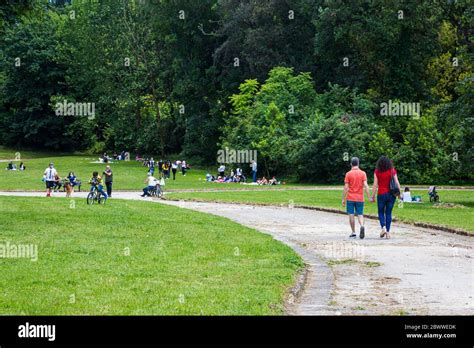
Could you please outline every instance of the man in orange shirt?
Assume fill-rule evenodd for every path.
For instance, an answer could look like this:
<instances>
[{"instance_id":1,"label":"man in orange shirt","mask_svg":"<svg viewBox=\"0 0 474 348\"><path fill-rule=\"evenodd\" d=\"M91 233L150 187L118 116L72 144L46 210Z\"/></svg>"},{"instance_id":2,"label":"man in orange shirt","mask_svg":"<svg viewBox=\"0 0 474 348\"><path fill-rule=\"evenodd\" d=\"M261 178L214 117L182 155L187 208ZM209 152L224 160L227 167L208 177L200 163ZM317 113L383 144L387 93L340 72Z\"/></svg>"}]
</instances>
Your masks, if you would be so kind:
<instances>
[{"instance_id":1,"label":"man in orange shirt","mask_svg":"<svg viewBox=\"0 0 474 348\"><path fill-rule=\"evenodd\" d=\"M349 215L349 220L352 231L350 238L356 238L355 229L355 221L354 214L357 215L360 226L360 238L363 239L365 235L365 231L363 214L364 202L364 188L370 200L370 196L369 187L367 183L367 177L365 172L359 169L359 158L353 157L351 160L352 169L345 175L345 181L342 203L343 206L347 206L347 212Z\"/></svg>"}]
</instances>

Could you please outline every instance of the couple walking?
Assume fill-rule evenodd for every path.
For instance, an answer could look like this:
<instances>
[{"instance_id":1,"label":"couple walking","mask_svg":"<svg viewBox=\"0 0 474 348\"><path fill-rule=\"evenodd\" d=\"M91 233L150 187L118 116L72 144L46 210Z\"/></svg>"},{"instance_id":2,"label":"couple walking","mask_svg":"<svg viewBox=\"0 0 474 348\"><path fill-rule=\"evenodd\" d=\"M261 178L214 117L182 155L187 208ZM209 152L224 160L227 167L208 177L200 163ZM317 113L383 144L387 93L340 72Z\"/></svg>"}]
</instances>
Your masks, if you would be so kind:
<instances>
[{"instance_id":1,"label":"couple walking","mask_svg":"<svg viewBox=\"0 0 474 348\"><path fill-rule=\"evenodd\" d=\"M356 214L360 225L360 232L359 236L362 240L365 236L365 230L363 213L364 207L364 189L371 203L375 201L375 195L377 195L378 216L381 228L380 237L390 239L390 230L392 219L392 210L397 196L400 192L400 185L398 180L397 173L390 159L385 156L381 156L377 162L374 174L374 182L371 197L370 194L366 173L359 168L359 158L355 157L351 158L351 170L346 173L342 204L346 207L352 232L350 238L356 238L355 229L355 216Z\"/></svg>"}]
</instances>

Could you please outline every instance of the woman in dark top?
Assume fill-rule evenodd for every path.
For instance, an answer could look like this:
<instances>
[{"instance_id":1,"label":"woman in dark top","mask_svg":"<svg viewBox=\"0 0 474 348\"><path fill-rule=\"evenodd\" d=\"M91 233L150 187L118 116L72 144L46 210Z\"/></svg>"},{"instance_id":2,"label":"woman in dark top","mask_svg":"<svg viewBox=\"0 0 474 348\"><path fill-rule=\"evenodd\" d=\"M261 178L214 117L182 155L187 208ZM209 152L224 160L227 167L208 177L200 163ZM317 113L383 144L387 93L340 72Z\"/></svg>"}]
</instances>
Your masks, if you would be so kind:
<instances>
[{"instance_id":1,"label":"woman in dark top","mask_svg":"<svg viewBox=\"0 0 474 348\"><path fill-rule=\"evenodd\" d=\"M103 173L103 178L105 178L105 181L107 192L108 197L111 198L112 196L113 175L113 173L109 165L108 166L107 164L106 169Z\"/></svg>"},{"instance_id":2,"label":"woman in dark top","mask_svg":"<svg viewBox=\"0 0 474 348\"><path fill-rule=\"evenodd\" d=\"M374 181L371 200L374 201L376 192L377 194L378 215L381 229L380 237L390 239L390 229L392 218L392 211L396 198L395 196L390 193L390 181L393 174L393 176L400 193L400 185L398 179L396 170L393 166L391 160L385 156L381 156L377 162L374 174Z\"/></svg>"},{"instance_id":3,"label":"woman in dark top","mask_svg":"<svg viewBox=\"0 0 474 348\"><path fill-rule=\"evenodd\" d=\"M69 172L68 176L67 177L67 178L72 186L74 187L74 186L78 185L77 181L77 177L75 176L74 172Z\"/></svg>"}]
</instances>

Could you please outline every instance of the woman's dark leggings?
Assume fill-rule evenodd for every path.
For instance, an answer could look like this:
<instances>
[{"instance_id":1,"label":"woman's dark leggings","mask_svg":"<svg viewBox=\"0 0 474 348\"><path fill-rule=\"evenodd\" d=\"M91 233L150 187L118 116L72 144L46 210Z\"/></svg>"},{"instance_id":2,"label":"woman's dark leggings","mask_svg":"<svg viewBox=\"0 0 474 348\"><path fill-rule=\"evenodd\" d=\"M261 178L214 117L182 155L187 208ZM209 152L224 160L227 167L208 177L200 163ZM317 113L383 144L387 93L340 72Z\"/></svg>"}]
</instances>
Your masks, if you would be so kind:
<instances>
[{"instance_id":1,"label":"woman's dark leggings","mask_svg":"<svg viewBox=\"0 0 474 348\"><path fill-rule=\"evenodd\" d=\"M383 229L384 226L389 233L392 220L392 212L393 208L396 198L391 193L387 192L387 193L377 196L378 214L380 224Z\"/></svg>"}]
</instances>

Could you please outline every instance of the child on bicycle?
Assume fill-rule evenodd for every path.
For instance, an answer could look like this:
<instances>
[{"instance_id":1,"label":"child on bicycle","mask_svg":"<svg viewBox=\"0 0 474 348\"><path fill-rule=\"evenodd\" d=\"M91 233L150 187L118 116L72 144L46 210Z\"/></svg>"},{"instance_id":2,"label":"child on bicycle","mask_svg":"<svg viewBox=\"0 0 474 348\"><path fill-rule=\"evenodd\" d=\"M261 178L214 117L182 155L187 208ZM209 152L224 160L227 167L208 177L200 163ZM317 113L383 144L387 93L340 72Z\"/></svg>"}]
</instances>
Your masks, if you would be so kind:
<instances>
[{"instance_id":1,"label":"child on bicycle","mask_svg":"<svg viewBox=\"0 0 474 348\"><path fill-rule=\"evenodd\" d=\"M102 179L99 175L97 171L94 171L92 175L93 175L89 182L91 184L91 188L90 192L93 192L94 189L97 189L98 192L102 194L106 201L108 197L106 192L104 192L102 183Z\"/></svg>"}]
</instances>

